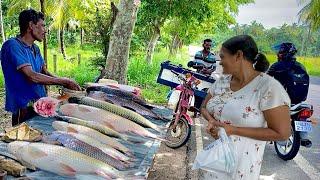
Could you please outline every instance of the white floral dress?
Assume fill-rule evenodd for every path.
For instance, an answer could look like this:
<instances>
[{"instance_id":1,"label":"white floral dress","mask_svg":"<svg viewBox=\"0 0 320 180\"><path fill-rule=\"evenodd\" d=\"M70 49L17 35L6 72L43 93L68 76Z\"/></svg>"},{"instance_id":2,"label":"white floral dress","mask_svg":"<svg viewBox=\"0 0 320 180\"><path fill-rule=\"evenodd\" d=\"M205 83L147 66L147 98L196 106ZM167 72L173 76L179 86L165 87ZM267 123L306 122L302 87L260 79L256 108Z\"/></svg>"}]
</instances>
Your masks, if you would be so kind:
<instances>
[{"instance_id":1,"label":"white floral dress","mask_svg":"<svg viewBox=\"0 0 320 180\"><path fill-rule=\"evenodd\" d=\"M270 76L264 73L262 73L256 77L244 87L237 91L233 92L230 88L231 75L227 75L223 76L214 83L213 87L210 88L209 92L213 97L208 102L206 108L213 117L218 120L225 123L229 123L238 127L267 127L267 124L263 115L263 111L284 105L290 105L290 99L286 92L280 83ZM226 180L230 179L237 180L258 180L266 142L245 137L232 135L231 138L236 148L238 161L236 172L231 176L224 174L215 174L209 173L210 177L204 177L207 179L217 179Z\"/></svg>"}]
</instances>

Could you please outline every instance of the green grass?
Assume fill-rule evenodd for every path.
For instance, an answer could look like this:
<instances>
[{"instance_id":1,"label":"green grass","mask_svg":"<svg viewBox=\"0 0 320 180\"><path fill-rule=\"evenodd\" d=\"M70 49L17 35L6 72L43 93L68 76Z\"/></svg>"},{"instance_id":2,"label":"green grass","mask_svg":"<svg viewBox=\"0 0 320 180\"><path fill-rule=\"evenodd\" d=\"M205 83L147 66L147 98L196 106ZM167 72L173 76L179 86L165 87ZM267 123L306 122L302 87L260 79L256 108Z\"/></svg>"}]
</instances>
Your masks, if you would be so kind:
<instances>
[{"instance_id":1,"label":"green grass","mask_svg":"<svg viewBox=\"0 0 320 180\"><path fill-rule=\"evenodd\" d=\"M129 62L128 71L128 81L130 85L142 87L143 92L143 96L148 100L154 103L166 103L166 97L169 90L169 87L157 83L156 81L160 68L161 61L169 60L176 64L181 64L185 67L189 59L189 57L186 46L183 49L174 55L170 55L166 49L161 49L155 52L152 65L147 64L144 57L142 56L131 57ZM64 60L58 48L48 50L48 70L53 73L53 54L57 54L57 70L56 75L75 79L81 86L86 82L92 82L99 73L97 69L91 66L91 59L97 56L101 56L99 49L93 46L87 46L81 47L77 46L67 47L66 49L67 55L69 60ZM310 58L298 57L298 61L305 65L310 75L316 76L320 76L320 58ZM271 64L275 62L277 56L273 55L266 55ZM3 75L0 72L0 88L4 88ZM81 56L81 65L78 67L77 56L80 52Z\"/></svg>"},{"instance_id":2,"label":"green grass","mask_svg":"<svg viewBox=\"0 0 320 180\"><path fill-rule=\"evenodd\" d=\"M297 57L297 61L303 64L306 68L309 74L309 75L316 76L320 76L320 57ZM276 55L267 55L267 59L269 60L270 64L271 64L277 61Z\"/></svg>"},{"instance_id":3,"label":"green grass","mask_svg":"<svg viewBox=\"0 0 320 180\"><path fill-rule=\"evenodd\" d=\"M155 53L152 64L150 65L147 64L144 57L137 57L131 58L128 69L128 80L129 84L136 86L140 86L143 90L143 95L146 99L155 103L166 103L166 97L168 92L170 88L166 86L157 83L156 80L160 71L161 66L160 65L163 61L168 60L175 64L179 64L186 65L189 59L186 47L182 49L182 50L173 56L168 53L168 51L163 49Z\"/></svg>"}]
</instances>

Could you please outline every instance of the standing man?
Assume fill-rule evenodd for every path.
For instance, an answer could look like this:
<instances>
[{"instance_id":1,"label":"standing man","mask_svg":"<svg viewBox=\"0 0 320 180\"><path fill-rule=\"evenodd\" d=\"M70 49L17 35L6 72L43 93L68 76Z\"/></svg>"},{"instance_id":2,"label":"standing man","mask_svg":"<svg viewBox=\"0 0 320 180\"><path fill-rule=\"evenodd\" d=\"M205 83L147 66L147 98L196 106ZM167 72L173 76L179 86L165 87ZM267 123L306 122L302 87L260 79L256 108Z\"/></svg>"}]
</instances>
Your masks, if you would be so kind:
<instances>
[{"instance_id":1,"label":"standing man","mask_svg":"<svg viewBox=\"0 0 320 180\"><path fill-rule=\"evenodd\" d=\"M74 81L70 79L56 77L50 73L46 69L44 61L40 53L39 47L34 43L36 40L40 42L42 41L46 32L44 18L43 14L32 9L25 10L20 13L19 18L20 35L17 36L6 41L1 48L1 63L5 81L6 99L5 110L12 112L12 126L19 124L35 115L32 106L33 102L39 99L39 98L47 96L44 85L60 85L73 90L80 90L80 86Z\"/></svg>"},{"instance_id":2,"label":"standing man","mask_svg":"<svg viewBox=\"0 0 320 180\"><path fill-rule=\"evenodd\" d=\"M199 70L198 71L198 72L206 75L209 75L216 70L216 59L215 55L211 52L210 52L212 45L212 40L210 39L205 39L203 42L203 50L196 52L195 57L194 55L194 60L189 62L188 65L188 67L193 67Z\"/></svg>"}]
</instances>

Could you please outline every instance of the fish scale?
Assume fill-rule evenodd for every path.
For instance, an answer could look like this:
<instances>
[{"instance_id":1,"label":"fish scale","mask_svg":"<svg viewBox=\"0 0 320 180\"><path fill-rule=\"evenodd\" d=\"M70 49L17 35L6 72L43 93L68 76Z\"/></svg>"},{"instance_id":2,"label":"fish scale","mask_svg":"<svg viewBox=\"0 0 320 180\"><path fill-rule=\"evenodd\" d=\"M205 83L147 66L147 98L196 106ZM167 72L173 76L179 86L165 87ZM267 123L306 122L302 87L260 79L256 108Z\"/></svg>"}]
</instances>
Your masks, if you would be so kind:
<instances>
[{"instance_id":1,"label":"fish scale","mask_svg":"<svg viewBox=\"0 0 320 180\"><path fill-rule=\"evenodd\" d=\"M107 101L107 102L111 101L112 103L113 104L118 105L122 107L126 108L135 112L143 116L156 119L162 119L158 115L149 109L133 101L128 100L117 96L104 93L100 91L91 91L88 95L88 97L91 97L97 100Z\"/></svg>"},{"instance_id":2,"label":"fish scale","mask_svg":"<svg viewBox=\"0 0 320 180\"><path fill-rule=\"evenodd\" d=\"M20 141L16 141L8 144L8 148L9 152L19 159L19 160L33 165L40 169L41 169L61 175L74 176L78 174L94 174L101 175L107 179L114 178L121 178L125 179L127 172L123 171L120 171L113 167L101 161L78 152L69 149L64 147L49 144L39 143L33 143Z\"/></svg>"},{"instance_id":3,"label":"fish scale","mask_svg":"<svg viewBox=\"0 0 320 180\"><path fill-rule=\"evenodd\" d=\"M93 129L83 126L75 124L71 124L66 122L60 121L54 121L52 124L52 126L55 130L62 131L78 133L86 135L99 141L102 143L109 145L114 148L119 150L129 155L132 155L132 152L126 147L117 141Z\"/></svg>"},{"instance_id":4,"label":"fish scale","mask_svg":"<svg viewBox=\"0 0 320 180\"><path fill-rule=\"evenodd\" d=\"M141 136L154 138L156 139L160 139L158 136L150 132L138 124L127 119L117 115L101 109L90 106L75 104L69 103L71 104L65 104L61 106L60 105L60 109L61 113L65 114L65 115L83 119L84 120L98 122L105 125L114 130L119 132L120 133L133 133L137 134Z\"/></svg>"},{"instance_id":5,"label":"fish scale","mask_svg":"<svg viewBox=\"0 0 320 180\"><path fill-rule=\"evenodd\" d=\"M90 86L86 88L87 93L88 93L92 91L101 91L108 94L112 94L122 98L125 99L133 101L143 106L148 106L146 102L146 101L141 98L136 96L133 94L129 92L123 91L122 90L110 87L102 86Z\"/></svg>"},{"instance_id":6,"label":"fish scale","mask_svg":"<svg viewBox=\"0 0 320 180\"><path fill-rule=\"evenodd\" d=\"M90 97L71 97L73 98L69 98L69 102L73 103L77 103L85 105L91 106L102 109L115 114L119 116L130 120L138 124L140 124L144 126L149 127L159 132L162 132L162 129L160 128L155 124L150 121L139 114L135 112L117 105L111 104L111 103L98 100L95 99Z\"/></svg>"},{"instance_id":7,"label":"fish scale","mask_svg":"<svg viewBox=\"0 0 320 180\"><path fill-rule=\"evenodd\" d=\"M99 149L76 138L71 135L57 132L53 132L52 134L45 137L44 138L46 142L53 143L56 141L62 144L63 146L75 151L82 153L88 156L96 159L106 163L118 169L119 170L124 170L128 168L128 166L124 163L106 154L102 151Z\"/></svg>"}]
</instances>

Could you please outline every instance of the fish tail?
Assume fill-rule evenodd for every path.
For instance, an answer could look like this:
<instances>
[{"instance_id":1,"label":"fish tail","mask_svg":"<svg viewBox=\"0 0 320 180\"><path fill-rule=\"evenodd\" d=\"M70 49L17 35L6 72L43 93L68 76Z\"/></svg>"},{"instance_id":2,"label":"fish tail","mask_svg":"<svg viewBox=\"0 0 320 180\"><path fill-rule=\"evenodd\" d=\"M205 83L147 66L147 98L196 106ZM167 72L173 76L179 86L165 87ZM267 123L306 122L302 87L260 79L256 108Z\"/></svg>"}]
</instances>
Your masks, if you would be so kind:
<instances>
[{"instance_id":1,"label":"fish tail","mask_svg":"<svg viewBox=\"0 0 320 180\"><path fill-rule=\"evenodd\" d=\"M146 178L142 172L138 170L130 170L126 171L124 171L121 173L122 174L120 175L125 177L125 179L136 180L145 180Z\"/></svg>"},{"instance_id":2,"label":"fish tail","mask_svg":"<svg viewBox=\"0 0 320 180\"><path fill-rule=\"evenodd\" d=\"M144 131L142 135L145 137L148 137L162 141L166 141L164 138L150 132L146 130L145 133Z\"/></svg>"},{"instance_id":3,"label":"fish tail","mask_svg":"<svg viewBox=\"0 0 320 180\"><path fill-rule=\"evenodd\" d=\"M129 143L134 144L141 144L145 143L146 139L140 136L127 136L128 138Z\"/></svg>"}]
</instances>

